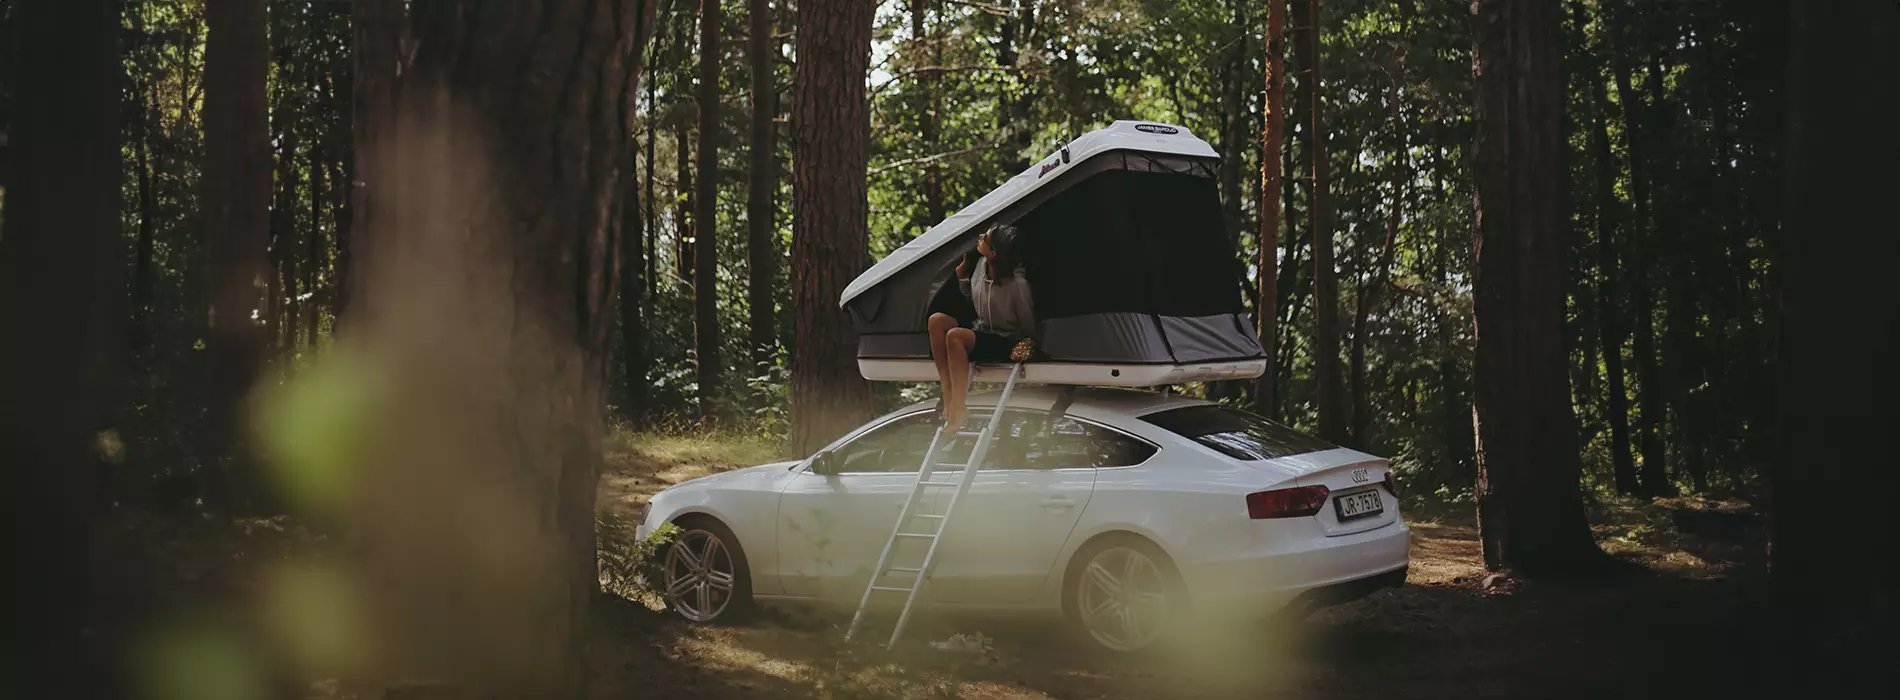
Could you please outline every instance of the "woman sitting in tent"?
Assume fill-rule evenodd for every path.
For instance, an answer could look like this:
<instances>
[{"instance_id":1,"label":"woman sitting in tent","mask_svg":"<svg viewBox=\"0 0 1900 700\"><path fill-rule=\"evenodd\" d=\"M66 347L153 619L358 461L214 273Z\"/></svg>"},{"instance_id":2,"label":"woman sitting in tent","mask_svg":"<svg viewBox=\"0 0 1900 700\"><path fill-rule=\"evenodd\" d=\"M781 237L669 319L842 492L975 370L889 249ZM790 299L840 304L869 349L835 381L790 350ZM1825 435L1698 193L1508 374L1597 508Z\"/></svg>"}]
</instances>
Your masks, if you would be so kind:
<instances>
[{"instance_id":1,"label":"woman sitting in tent","mask_svg":"<svg viewBox=\"0 0 1900 700\"><path fill-rule=\"evenodd\" d=\"M1011 361L1012 349L1035 332L1036 323L1029 283L1023 272L1017 252L1017 228L999 224L978 236L975 256L966 256L957 269L960 289L977 311L973 328L962 327L957 319L945 313L934 313L928 320L931 351L943 389L942 411L948 425L961 427L966 417L965 401L972 363L997 363Z\"/></svg>"}]
</instances>

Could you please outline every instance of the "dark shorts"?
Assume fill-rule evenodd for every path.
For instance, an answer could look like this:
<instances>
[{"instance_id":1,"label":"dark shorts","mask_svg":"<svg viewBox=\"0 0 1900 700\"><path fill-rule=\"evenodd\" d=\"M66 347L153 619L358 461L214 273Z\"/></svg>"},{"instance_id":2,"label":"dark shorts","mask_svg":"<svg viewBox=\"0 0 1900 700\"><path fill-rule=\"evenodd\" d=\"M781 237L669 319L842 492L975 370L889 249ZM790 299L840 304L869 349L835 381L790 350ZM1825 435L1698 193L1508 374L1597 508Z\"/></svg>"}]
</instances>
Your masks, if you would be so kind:
<instances>
[{"instance_id":1,"label":"dark shorts","mask_svg":"<svg viewBox=\"0 0 1900 700\"><path fill-rule=\"evenodd\" d=\"M976 341L970 355L970 361L974 363L1011 363L1010 353L1019 341L1020 337L1008 336L982 331L975 331Z\"/></svg>"}]
</instances>

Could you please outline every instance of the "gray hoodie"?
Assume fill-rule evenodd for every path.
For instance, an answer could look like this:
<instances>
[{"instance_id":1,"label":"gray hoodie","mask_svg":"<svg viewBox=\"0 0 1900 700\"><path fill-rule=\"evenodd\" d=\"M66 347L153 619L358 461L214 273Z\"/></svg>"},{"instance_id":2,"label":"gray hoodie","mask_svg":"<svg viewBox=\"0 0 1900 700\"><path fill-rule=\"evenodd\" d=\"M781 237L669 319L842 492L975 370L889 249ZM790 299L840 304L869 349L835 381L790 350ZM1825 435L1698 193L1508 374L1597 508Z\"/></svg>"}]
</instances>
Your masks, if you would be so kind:
<instances>
[{"instance_id":1,"label":"gray hoodie","mask_svg":"<svg viewBox=\"0 0 1900 700\"><path fill-rule=\"evenodd\" d=\"M995 280L989 279L989 266L986 261L977 260L969 279L960 280L961 291L970 297L978 315L974 330L1015 337L1034 336L1037 326L1030 286L1019 266L1015 275Z\"/></svg>"}]
</instances>

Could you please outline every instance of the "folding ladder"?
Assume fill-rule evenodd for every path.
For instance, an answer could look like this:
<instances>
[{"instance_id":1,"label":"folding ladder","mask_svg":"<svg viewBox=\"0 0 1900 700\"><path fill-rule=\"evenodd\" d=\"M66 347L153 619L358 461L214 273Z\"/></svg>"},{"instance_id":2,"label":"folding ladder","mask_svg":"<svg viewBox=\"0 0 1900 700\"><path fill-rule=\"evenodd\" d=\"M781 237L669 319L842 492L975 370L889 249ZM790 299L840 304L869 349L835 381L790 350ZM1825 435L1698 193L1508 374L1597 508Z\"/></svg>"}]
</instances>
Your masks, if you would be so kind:
<instances>
[{"instance_id":1,"label":"folding ladder","mask_svg":"<svg viewBox=\"0 0 1900 700\"><path fill-rule=\"evenodd\" d=\"M979 466L983 463L1015 386L1023 371L1023 363L1014 363L994 410L982 419L983 425L979 431L966 431L963 426L944 425L937 430L925 454L918 475L870 578L858 608L847 631L846 640L851 639L863 621L876 593L903 593L905 600L886 647L894 646L901 634L924 583L931 577L939 544L959 501L969 490ZM916 567L893 566L893 556L901 539L924 540L927 546L922 562ZM976 442L964 463L938 462L938 449L954 443L956 437L976 437ZM927 490L933 488L954 488L941 515L919 513L921 504L928 500ZM932 479L934 475L951 468L961 469L954 481ZM879 583L888 574L901 574L908 582ZM927 531L906 531L905 524L914 520L919 521Z\"/></svg>"}]
</instances>

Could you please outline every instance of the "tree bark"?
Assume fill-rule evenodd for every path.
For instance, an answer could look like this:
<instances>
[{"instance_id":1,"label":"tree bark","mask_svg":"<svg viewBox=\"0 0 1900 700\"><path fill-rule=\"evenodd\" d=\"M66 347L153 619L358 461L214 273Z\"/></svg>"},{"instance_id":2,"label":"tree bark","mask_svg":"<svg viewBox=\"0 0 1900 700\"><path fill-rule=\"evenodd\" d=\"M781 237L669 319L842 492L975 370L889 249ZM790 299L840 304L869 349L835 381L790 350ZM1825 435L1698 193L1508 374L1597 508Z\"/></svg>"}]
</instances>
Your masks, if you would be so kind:
<instances>
[{"instance_id":1,"label":"tree bark","mask_svg":"<svg viewBox=\"0 0 1900 700\"><path fill-rule=\"evenodd\" d=\"M275 198L271 206L271 235L270 254L276 268L269 282L268 305L268 354L280 367L283 360L294 353L299 333L300 312L298 298L301 279L299 272L300 235L297 225L297 213L303 207L297 193L303 171L298 168L298 152L301 141L297 123L303 106L296 96L302 94L287 38L279 37L275 52L275 72L278 78L276 101L271 116L277 141L275 185Z\"/></svg>"},{"instance_id":2,"label":"tree bark","mask_svg":"<svg viewBox=\"0 0 1900 700\"><path fill-rule=\"evenodd\" d=\"M1856 0L1824 3L1792 2L1792 47L1787 112L1785 260L1778 270L1785 294L1780 335L1779 455L1771 472L1773 540L1771 574L1778 604L1780 653L1775 655L1786 691L1810 688L1816 677L1845 692L1874 693L1889 686L1892 668L1876 640L1894 627L1893 591L1900 586L1900 569L1882 566L1843 576L1842 562L1892 558L1898 529L1886 509L1841 507L1840 489L1849 483L1859 493L1891 493L1900 483L1900 461L1883 439L1900 417L1892 398L1900 387L1900 337L1900 278L1892 273L1900 263L1900 187L1900 137L1891 129L1900 95L1900 8L1888 0Z\"/></svg>"},{"instance_id":3,"label":"tree bark","mask_svg":"<svg viewBox=\"0 0 1900 700\"><path fill-rule=\"evenodd\" d=\"M698 131L697 170L700 175L695 197L694 293L697 390L702 420L719 416L723 380L722 335L718 317L717 284L718 280L717 209L719 176L718 157L721 59L719 45L723 21L720 0L700 0L698 83Z\"/></svg>"},{"instance_id":4,"label":"tree bark","mask_svg":"<svg viewBox=\"0 0 1900 700\"><path fill-rule=\"evenodd\" d=\"M793 303L796 342L792 354L792 442L795 453L807 454L869 418L872 406L871 386L856 371L856 331L838 303L841 292L866 263L869 213L867 172L870 130L866 82L870 52L873 3L856 0L805 0L798 5L793 123L794 128Z\"/></svg>"},{"instance_id":5,"label":"tree bark","mask_svg":"<svg viewBox=\"0 0 1900 700\"><path fill-rule=\"evenodd\" d=\"M691 145L692 135L688 124L682 119L678 125L675 136L676 154L676 198L673 212L675 223L675 248L674 265L676 278L690 284L694 278L694 268L696 263L694 221L694 190ZM681 80L683 89L685 81Z\"/></svg>"},{"instance_id":6,"label":"tree bark","mask_svg":"<svg viewBox=\"0 0 1900 700\"><path fill-rule=\"evenodd\" d=\"M775 293L778 261L776 212L777 176L777 132L775 122L778 106L775 64L779 43L773 36L773 11L769 0L750 0L749 21L749 52L751 76L751 132L747 219L748 227L748 306L750 317L750 342L754 372L770 366L777 354Z\"/></svg>"},{"instance_id":7,"label":"tree bark","mask_svg":"<svg viewBox=\"0 0 1900 700\"><path fill-rule=\"evenodd\" d=\"M629 123L655 3L645 0L554 0L532 5L509 0L413 3L414 56L400 78L391 187L389 229L367 232L377 242L363 281L373 308L359 319L332 380L373 393L380 420L367 420L348 513L360 541L375 631L394 675L435 679L464 688L470 698L585 698L590 604L597 592L595 502L619 276ZM443 581L454 581L455 595L443 596Z\"/></svg>"},{"instance_id":8,"label":"tree bark","mask_svg":"<svg viewBox=\"0 0 1900 700\"><path fill-rule=\"evenodd\" d=\"M1643 110L1642 97L1633 89L1629 62L1621 54L1625 49L1614 40L1622 30L1624 9L1613 8L1606 13L1611 25L1613 67L1623 114L1629 159L1629 173L1634 216L1630 230L1629 266L1631 273L1632 354L1636 363L1639 392L1638 442L1642 457L1641 473L1642 491L1651 496L1673 495L1674 489L1666 474L1666 455L1662 438L1663 418L1666 411L1664 381L1659 375L1654 348L1654 327L1649 268L1643 250L1651 237L1649 156L1646 128L1640 116Z\"/></svg>"},{"instance_id":9,"label":"tree bark","mask_svg":"<svg viewBox=\"0 0 1900 700\"><path fill-rule=\"evenodd\" d=\"M13 73L4 220L0 234L0 326L10 334L0 345L0 456L6 545L20 568L8 578L5 619L0 632L10 651L0 668L16 697L123 698L120 622L104 612L117 602L100 590L111 582L94 569L94 523L102 511L103 450L121 390L126 318L126 246L121 234L121 135L118 121L124 76L118 43L121 3L111 0L31 0L13 3L11 21L28 28L9 40Z\"/></svg>"},{"instance_id":10,"label":"tree bark","mask_svg":"<svg viewBox=\"0 0 1900 700\"><path fill-rule=\"evenodd\" d=\"M623 417L637 428L648 424L648 366L644 276L648 254L646 247L646 223L649 218L643 210L651 205L651 199L642 199L639 191L638 142L637 137L627 154L627 181L622 203L621 222L623 233L619 300L625 376L627 389L625 405L621 407ZM646 184L650 190L652 163L649 156ZM649 155L651 140L657 136L657 131L648 130Z\"/></svg>"},{"instance_id":11,"label":"tree bark","mask_svg":"<svg viewBox=\"0 0 1900 700\"><path fill-rule=\"evenodd\" d=\"M353 82L351 99L352 179L349 189L349 237L339 236L337 266L340 278L333 310L341 328L359 303L358 289L363 277L354 261L370 256L375 242L367 235L371 230L387 228L387 199L394 196L393 188L384 186L398 157L386 143L396 123L395 89L404 58L401 48L409 33L405 0L353 0L351 53Z\"/></svg>"},{"instance_id":12,"label":"tree bark","mask_svg":"<svg viewBox=\"0 0 1900 700\"><path fill-rule=\"evenodd\" d=\"M207 3L204 131L218 136L206 140L203 184L210 272L212 276L208 366L206 452L215 462L207 471L210 482L207 502L217 507L248 511L256 494L254 462L247 446L246 397L257 376L267 341L253 314L261 311L263 288L271 273L268 257L272 174L267 122L266 80L268 72L267 17L264 0L219 0Z\"/></svg>"},{"instance_id":13,"label":"tree bark","mask_svg":"<svg viewBox=\"0 0 1900 700\"><path fill-rule=\"evenodd\" d=\"M1597 166L1595 189L1597 204L1599 279L1597 292L1600 320L1598 329L1602 356L1607 376L1609 423L1614 481L1619 494L1634 494L1641 489L1631 450L1628 413L1629 405L1623 361L1625 334L1622 329L1618 294L1619 259L1616 249L1616 223L1622 213L1614 191L1617 175L1617 164L1609 145L1606 114L1610 107L1603 82L1592 78L1592 97L1595 108L1590 136L1590 147Z\"/></svg>"},{"instance_id":14,"label":"tree bark","mask_svg":"<svg viewBox=\"0 0 1900 700\"><path fill-rule=\"evenodd\" d=\"M1227 234L1237 247L1242 226L1241 177L1245 142L1247 138L1245 92L1246 41L1247 31L1246 19L1241 3L1235 2L1232 29L1235 34L1219 83L1220 144L1221 162L1217 172L1223 217Z\"/></svg>"},{"instance_id":15,"label":"tree bark","mask_svg":"<svg viewBox=\"0 0 1900 700\"><path fill-rule=\"evenodd\" d=\"M151 321L154 290L155 234L157 211L156 191L151 160L151 133L154 122L158 119L156 106L152 104L150 93L142 90L138 98L140 112L135 123L136 183L139 213L135 243L135 258L131 294L132 314L130 335L132 351L140 358L140 366L151 360Z\"/></svg>"},{"instance_id":16,"label":"tree bark","mask_svg":"<svg viewBox=\"0 0 1900 700\"><path fill-rule=\"evenodd\" d=\"M1278 416L1277 371L1278 310L1278 265L1280 194L1283 184L1282 162L1285 134L1284 44L1286 0L1266 0L1267 10L1264 69L1265 77L1264 97L1265 113L1261 145L1262 186L1259 198L1260 210L1258 240L1256 326L1263 354L1271 363L1264 374L1256 380L1253 399L1255 410L1270 417Z\"/></svg>"},{"instance_id":17,"label":"tree bark","mask_svg":"<svg viewBox=\"0 0 1900 700\"><path fill-rule=\"evenodd\" d=\"M1389 119L1396 139L1391 183L1391 203L1386 216L1384 241L1378 260L1370 274L1363 277L1355 307L1350 355L1350 373L1353 396L1352 433L1353 443L1361 449L1370 449L1371 410L1370 391L1366 368L1367 328L1369 316L1379 309L1381 297L1389 282L1401 219L1402 191L1411 176L1406 153L1406 128L1400 117L1399 86L1403 73L1403 61L1394 59L1392 81L1388 89Z\"/></svg>"},{"instance_id":18,"label":"tree bark","mask_svg":"<svg viewBox=\"0 0 1900 700\"><path fill-rule=\"evenodd\" d=\"M1329 197L1330 171L1326 149L1319 35L1320 17L1319 0L1305 0L1305 17L1294 20L1304 32L1294 51L1304 76L1301 82L1308 108L1309 128L1308 140L1311 178L1309 224L1309 241L1313 249L1313 295L1315 326L1312 352L1315 362L1317 407L1321 437L1336 444L1344 444L1348 439L1340 361L1340 339L1338 287Z\"/></svg>"},{"instance_id":19,"label":"tree bark","mask_svg":"<svg viewBox=\"0 0 1900 700\"><path fill-rule=\"evenodd\" d=\"M1475 4L1477 32L1475 50L1476 123L1474 208L1478 219L1474 292L1477 345L1475 364L1479 523L1487 567L1533 575L1572 573L1599 562L1601 555L1592 540L1581 505L1575 431L1563 352L1563 253L1558 212L1562 173L1560 50L1557 0L1480 0Z\"/></svg>"},{"instance_id":20,"label":"tree bark","mask_svg":"<svg viewBox=\"0 0 1900 700\"><path fill-rule=\"evenodd\" d=\"M302 276L300 286L306 298L299 303L305 345L314 345L318 334L320 295L318 291L319 272L323 264L326 245L323 227L324 210L329 186L325 161L328 149L324 145L329 139L319 138L313 142L308 161L310 172L309 210L310 220L306 235L303 237L305 258L301 267ZM293 337L292 348L297 343Z\"/></svg>"},{"instance_id":21,"label":"tree bark","mask_svg":"<svg viewBox=\"0 0 1900 700\"><path fill-rule=\"evenodd\" d=\"M920 135L925 153L940 153L938 114L940 100L937 87L938 71L930 70L918 72L918 89L924 93L926 105L920 116ZM912 41L925 45L925 50L920 52L920 59L926 66L937 67L941 65L941 53L939 44L930 34L928 20L934 0L909 0ZM930 226L940 222L947 216L942 193L940 165L934 161L926 165L922 189L924 193L927 221Z\"/></svg>"}]
</instances>

